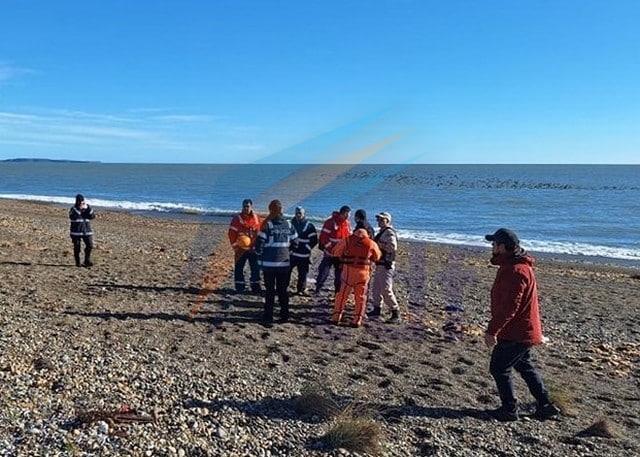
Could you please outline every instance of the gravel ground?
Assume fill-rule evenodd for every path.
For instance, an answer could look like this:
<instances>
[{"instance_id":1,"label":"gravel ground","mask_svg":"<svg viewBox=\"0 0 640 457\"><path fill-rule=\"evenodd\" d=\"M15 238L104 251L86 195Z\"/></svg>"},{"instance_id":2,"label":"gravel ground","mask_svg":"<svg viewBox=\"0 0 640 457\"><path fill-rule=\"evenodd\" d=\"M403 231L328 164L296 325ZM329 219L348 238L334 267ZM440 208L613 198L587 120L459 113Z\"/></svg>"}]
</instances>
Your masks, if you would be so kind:
<instances>
[{"instance_id":1,"label":"gravel ground","mask_svg":"<svg viewBox=\"0 0 640 457\"><path fill-rule=\"evenodd\" d=\"M360 329L328 325L330 298L292 297L292 321L266 328L259 324L262 297L232 293L226 226L97 211L95 265L91 269L74 267L65 208L34 203L0 200L0 385L0 455L137 456L300 456L365 455L354 450L328 447L323 438L336 420L298 412L295 401L308 386L322 386L340 406L367 412L380 431L380 454L391 456L640 456L640 317L640 270L626 267L540 260L537 270L547 344L535 349L545 380L567 412L559 420L542 422L525 418L509 425L492 421L484 410L499 406L494 384L488 372L489 353L482 344L482 332L488 318L488 292L496 270L487 264L488 252L441 245L402 243L396 289L402 305L403 323L396 325L370 320ZM445 304L460 300L465 307L463 334L458 342L447 341L442 330ZM531 399L520 379L515 380L524 411L532 407ZM603 420L608 427L598 435L588 427Z\"/></svg>"}]
</instances>

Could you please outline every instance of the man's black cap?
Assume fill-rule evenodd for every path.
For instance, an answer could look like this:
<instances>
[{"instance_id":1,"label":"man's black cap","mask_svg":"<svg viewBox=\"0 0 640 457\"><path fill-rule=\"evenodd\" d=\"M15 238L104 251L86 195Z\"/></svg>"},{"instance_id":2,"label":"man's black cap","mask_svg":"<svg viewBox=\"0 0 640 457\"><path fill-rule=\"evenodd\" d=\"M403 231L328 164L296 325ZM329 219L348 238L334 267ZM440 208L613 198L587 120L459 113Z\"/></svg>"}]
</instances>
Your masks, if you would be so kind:
<instances>
[{"instance_id":1,"label":"man's black cap","mask_svg":"<svg viewBox=\"0 0 640 457\"><path fill-rule=\"evenodd\" d=\"M507 249L512 249L519 245L519 241L518 237L515 232L509 229L505 228L500 228L494 233L485 235L485 240L499 244L504 244Z\"/></svg>"}]
</instances>

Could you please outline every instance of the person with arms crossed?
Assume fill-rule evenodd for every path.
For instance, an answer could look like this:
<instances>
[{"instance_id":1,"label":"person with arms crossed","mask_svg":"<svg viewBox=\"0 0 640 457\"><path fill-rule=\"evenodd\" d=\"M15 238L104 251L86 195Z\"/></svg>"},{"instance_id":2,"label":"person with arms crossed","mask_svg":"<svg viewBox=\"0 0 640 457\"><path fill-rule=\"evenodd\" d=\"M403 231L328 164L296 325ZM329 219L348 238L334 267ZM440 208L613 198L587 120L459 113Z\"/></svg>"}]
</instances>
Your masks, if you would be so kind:
<instances>
[{"instance_id":1,"label":"person with arms crossed","mask_svg":"<svg viewBox=\"0 0 640 457\"><path fill-rule=\"evenodd\" d=\"M298 237L298 243L292 249L290 253L291 273L295 267L297 270L296 294L301 296L308 295L306 290L307 284L307 276L309 271L312 249L318 244L318 238L316 228L305 216L305 208L298 206L295 210L295 216L290 220L297 233Z\"/></svg>"}]
</instances>

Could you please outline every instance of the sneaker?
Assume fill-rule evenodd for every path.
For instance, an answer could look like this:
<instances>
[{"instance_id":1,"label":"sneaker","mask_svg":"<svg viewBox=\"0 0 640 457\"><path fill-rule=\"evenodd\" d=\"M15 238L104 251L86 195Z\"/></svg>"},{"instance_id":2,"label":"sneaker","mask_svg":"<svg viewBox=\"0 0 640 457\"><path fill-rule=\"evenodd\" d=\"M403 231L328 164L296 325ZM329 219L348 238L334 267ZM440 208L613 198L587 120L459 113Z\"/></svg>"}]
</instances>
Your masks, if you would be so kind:
<instances>
[{"instance_id":1,"label":"sneaker","mask_svg":"<svg viewBox=\"0 0 640 457\"><path fill-rule=\"evenodd\" d=\"M511 411L501 407L494 410L488 411L488 414L494 419L501 422L513 422L518 420L519 418L517 411Z\"/></svg>"},{"instance_id":2,"label":"sneaker","mask_svg":"<svg viewBox=\"0 0 640 457\"><path fill-rule=\"evenodd\" d=\"M561 413L560 409L556 407L553 403L548 403L542 406L538 406L532 416L534 418L540 420L546 420L557 416Z\"/></svg>"},{"instance_id":3,"label":"sneaker","mask_svg":"<svg viewBox=\"0 0 640 457\"><path fill-rule=\"evenodd\" d=\"M381 308L379 307L375 307L366 315L370 318L376 318L380 317L381 313Z\"/></svg>"}]
</instances>

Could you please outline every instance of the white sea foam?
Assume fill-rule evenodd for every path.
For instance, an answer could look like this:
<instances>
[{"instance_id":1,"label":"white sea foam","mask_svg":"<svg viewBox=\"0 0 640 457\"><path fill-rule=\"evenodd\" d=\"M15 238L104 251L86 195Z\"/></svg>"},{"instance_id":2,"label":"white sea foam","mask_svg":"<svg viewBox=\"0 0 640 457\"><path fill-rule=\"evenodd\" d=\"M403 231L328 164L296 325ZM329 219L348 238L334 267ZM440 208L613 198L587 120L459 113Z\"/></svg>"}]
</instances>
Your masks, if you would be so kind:
<instances>
[{"instance_id":1,"label":"white sea foam","mask_svg":"<svg viewBox=\"0 0 640 457\"><path fill-rule=\"evenodd\" d=\"M640 261L640 249L624 248L583 243L551 241L547 241L523 239L520 244L528 251L560 254L576 256L595 257L600 257L625 260ZM458 245L475 246L488 247L488 243L484 240L484 235L477 236L455 233L440 233L421 231L398 230L398 235L401 239Z\"/></svg>"},{"instance_id":2,"label":"white sea foam","mask_svg":"<svg viewBox=\"0 0 640 457\"><path fill-rule=\"evenodd\" d=\"M178 203L166 202L147 202L119 201L100 199L93 199L87 198L87 200L92 206L97 207L134 211L151 211L188 214L222 214L226 211L214 208L208 208L201 206L187 205ZM0 194L0 198L47 202L61 204L74 204L76 198L70 197L14 194Z\"/></svg>"},{"instance_id":3,"label":"white sea foam","mask_svg":"<svg viewBox=\"0 0 640 457\"><path fill-rule=\"evenodd\" d=\"M565 255L628 260L640 263L640 249L617 247L584 243L522 239L522 246L530 251ZM236 209L227 209L170 202L139 202L88 198L89 203L95 207L128 211L184 214L208 216L230 216L236 213ZM413 230L397 230L400 239L457 245L488 247L483 235L472 235L456 233L442 233ZM25 200L47 202L58 204L72 205L75 201L73 197L18 194L0 194L0 198L19 200ZM322 222L321 217L313 222Z\"/></svg>"}]
</instances>

